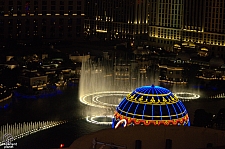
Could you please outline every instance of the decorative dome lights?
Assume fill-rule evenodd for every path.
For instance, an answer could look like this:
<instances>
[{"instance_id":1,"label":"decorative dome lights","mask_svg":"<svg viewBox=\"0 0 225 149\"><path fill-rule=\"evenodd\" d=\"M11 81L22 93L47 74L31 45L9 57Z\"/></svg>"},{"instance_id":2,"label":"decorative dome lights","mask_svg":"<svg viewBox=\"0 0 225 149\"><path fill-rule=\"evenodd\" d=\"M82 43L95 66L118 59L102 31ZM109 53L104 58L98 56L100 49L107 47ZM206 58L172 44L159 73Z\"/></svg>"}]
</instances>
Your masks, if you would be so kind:
<instances>
[{"instance_id":1,"label":"decorative dome lights","mask_svg":"<svg viewBox=\"0 0 225 149\"><path fill-rule=\"evenodd\" d=\"M116 128L122 124L123 126L138 125L178 125L189 126L190 124L188 114L186 109L182 102L169 90L165 88L157 86L151 85L153 86L145 86L137 88L131 93L126 96L120 103L116 109L113 120L112 125L113 128Z\"/></svg>"}]
</instances>

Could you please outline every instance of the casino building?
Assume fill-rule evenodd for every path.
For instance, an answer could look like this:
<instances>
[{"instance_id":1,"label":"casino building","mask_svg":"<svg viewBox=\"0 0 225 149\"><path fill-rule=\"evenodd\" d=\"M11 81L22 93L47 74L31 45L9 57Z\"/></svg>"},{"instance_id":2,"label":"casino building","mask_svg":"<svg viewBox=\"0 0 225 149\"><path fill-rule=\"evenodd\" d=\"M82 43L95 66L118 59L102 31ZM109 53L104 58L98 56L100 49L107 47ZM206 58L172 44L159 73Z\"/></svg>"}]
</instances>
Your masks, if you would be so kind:
<instances>
[{"instance_id":1,"label":"casino building","mask_svg":"<svg viewBox=\"0 0 225 149\"><path fill-rule=\"evenodd\" d=\"M174 46L178 45L192 51L195 47L204 52L207 51L211 55L218 55L221 57L225 58L225 17L224 13L225 9L225 1L221 0L167 0L126 0L122 1L106 0L87 0L85 4L85 15L84 31L90 36L95 36L104 40L112 40L116 39L127 40L133 45L139 46L150 45L161 47L170 51L175 51Z\"/></svg>"}]
</instances>

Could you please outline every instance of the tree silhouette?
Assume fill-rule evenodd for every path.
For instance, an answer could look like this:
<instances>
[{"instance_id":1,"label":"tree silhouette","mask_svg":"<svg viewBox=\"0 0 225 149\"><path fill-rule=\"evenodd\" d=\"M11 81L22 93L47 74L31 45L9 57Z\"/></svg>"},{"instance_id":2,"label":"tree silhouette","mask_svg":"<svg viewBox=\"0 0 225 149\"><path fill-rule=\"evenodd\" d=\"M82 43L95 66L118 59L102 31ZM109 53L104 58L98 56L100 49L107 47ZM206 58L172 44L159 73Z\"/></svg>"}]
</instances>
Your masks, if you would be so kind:
<instances>
[{"instance_id":1,"label":"tree silhouette","mask_svg":"<svg viewBox=\"0 0 225 149\"><path fill-rule=\"evenodd\" d=\"M194 126L203 127L211 127L212 125L212 114L208 113L203 109L198 109L195 111L194 118L194 122L193 120Z\"/></svg>"},{"instance_id":2,"label":"tree silhouette","mask_svg":"<svg viewBox=\"0 0 225 149\"><path fill-rule=\"evenodd\" d=\"M225 108L223 108L219 110L216 118L216 128L218 129L225 130Z\"/></svg>"}]
</instances>

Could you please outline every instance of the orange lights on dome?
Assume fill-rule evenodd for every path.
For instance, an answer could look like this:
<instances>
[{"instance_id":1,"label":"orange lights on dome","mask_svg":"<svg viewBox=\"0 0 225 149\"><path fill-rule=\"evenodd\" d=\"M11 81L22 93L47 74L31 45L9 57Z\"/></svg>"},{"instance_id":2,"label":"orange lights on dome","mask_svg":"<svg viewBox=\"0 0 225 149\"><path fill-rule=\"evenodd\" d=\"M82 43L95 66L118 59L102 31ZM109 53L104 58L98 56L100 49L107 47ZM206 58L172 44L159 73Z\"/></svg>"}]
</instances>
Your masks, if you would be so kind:
<instances>
[{"instance_id":1,"label":"orange lights on dome","mask_svg":"<svg viewBox=\"0 0 225 149\"><path fill-rule=\"evenodd\" d=\"M184 117L178 119L170 120L146 120L133 118L127 117L121 115L117 112L115 112L114 117L117 119L122 120L126 120L128 126L132 124L137 125L146 125L144 126L153 125L166 125L164 126L171 125L188 125L189 121L189 118L187 113Z\"/></svg>"}]
</instances>

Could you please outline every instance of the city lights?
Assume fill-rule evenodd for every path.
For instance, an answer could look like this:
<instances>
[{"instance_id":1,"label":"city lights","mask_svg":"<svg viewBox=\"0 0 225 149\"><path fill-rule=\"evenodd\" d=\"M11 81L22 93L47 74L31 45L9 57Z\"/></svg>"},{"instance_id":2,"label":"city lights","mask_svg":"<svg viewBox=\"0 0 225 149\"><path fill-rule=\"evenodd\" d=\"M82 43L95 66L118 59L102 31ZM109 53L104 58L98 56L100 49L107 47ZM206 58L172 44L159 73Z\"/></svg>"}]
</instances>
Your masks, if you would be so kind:
<instances>
[{"instance_id":1,"label":"city lights","mask_svg":"<svg viewBox=\"0 0 225 149\"><path fill-rule=\"evenodd\" d=\"M111 125L112 123L112 121L113 115L100 115L96 116L88 116L86 117L86 121L94 124L105 125ZM109 119L109 121L101 121L97 120L100 118L102 119L102 118L106 119L105 118Z\"/></svg>"},{"instance_id":2,"label":"city lights","mask_svg":"<svg viewBox=\"0 0 225 149\"><path fill-rule=\"evenodd\" d=\"M191 100L200 98L200 95L194 93L186 92L176 92L174 93L179 99L184 100Z\"/></svg>"},{"instance_id":3,"label":"city lights","mask_svg":"<svg viewBox=\"0 0 225 149\"><path fill-rule=\"evenodd\" d=\"M111 103L100 101L100 98L106 98L108 96L116 97L117 96L122 97L120 96L125 96L130 92L120 91L106 91L102 92L99 92L87 94L81 97L80 100L82 103L88 105L88 106L92 106L101 108L105 108L116 107L120 101L116 101L116 99L115 97L113 101L110 101L113 103Z\"/></svg>"}]
</instances>

